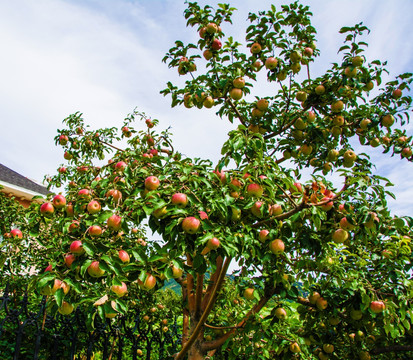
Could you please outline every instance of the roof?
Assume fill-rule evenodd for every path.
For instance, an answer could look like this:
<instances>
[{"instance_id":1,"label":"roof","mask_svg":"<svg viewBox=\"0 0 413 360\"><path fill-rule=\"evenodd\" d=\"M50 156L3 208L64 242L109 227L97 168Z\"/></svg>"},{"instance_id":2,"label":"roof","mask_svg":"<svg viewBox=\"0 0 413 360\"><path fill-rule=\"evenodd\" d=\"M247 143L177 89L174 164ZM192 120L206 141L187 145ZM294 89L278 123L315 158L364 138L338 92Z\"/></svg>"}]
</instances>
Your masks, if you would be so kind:
<instances>
[{"instance_id":1,"label":"roof","mask_svg":"<svg viewBox=\"0 0 413 360\"><path fill-rule=\"evenodd\" d=\"M28 190L28 193L35 195L47 195L49 192L47 188L23 176L0 163L0 184L4 187L10 187L20 188L20 190Z\"/></svg>"}]
</instances>

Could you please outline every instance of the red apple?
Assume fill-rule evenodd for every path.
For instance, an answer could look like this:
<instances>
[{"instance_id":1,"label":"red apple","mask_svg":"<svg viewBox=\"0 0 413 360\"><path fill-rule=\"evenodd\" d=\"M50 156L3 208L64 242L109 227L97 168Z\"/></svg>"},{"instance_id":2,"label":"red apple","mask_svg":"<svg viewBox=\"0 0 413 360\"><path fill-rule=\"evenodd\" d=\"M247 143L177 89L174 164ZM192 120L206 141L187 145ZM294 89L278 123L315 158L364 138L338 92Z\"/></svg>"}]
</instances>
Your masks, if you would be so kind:
<instances>
[{"instance_id":1,"label":"red apple","mask_svg":"<svg viewBox=\"0 0 413 360\"><path fill-rule=\"evenodd\" d=\"M120 259L123 263L129 263L130 261L130 257L128 253L124 250L119 250L118 254Z\"/></svg>"},{"instance_id":2,"label":"red apple","mask_svg":"<svg viewBox=\"0 0 413 360\"><path fill-rule=\"evenodd\" d=\"M115 171L120 172L124 172L124 170L125 170L127 166L126 162L122 161L120 161L116 163L115 167Z\"/></svg>"},{"instance_id":3,"label":"red apple","mask_svg":"<svg viewBox=\"0 0 413 360\"><path fill-rule=\"evenodd\" d=\"M87 189L82 189L78 191L78 197L81 198L86 198L90 196L90 191Z\"/></svg>"},{"instance_id":4,"label":"red apple","mask_svg":"<svg viewBox=\"0 0 413 360\"><path fill-rule=\"evenodd\" d=\"M409 158L411 157L413 153L411 148L407 147L402 149L401 156L405 158Z\"/></svg>"},{"instance_id":5,"label":"red apple","mask_svg":"<svg viewBox=\"0 0 413 360\"><path fill-rule=\"evenodd\" d=\"M53 268L51 264L49 264L45 269L44 273L45 272L49 272L53 270Z\"/></svg>"},{"instance_id":6,"label":"red apple","mask_svg":"<svg viewBox=\"0 0 413 360\"><path fill-rule=\"evenodd\" d=\"M23 234L22 234L21 230L17 229L14 229L10 231L10 236L15 239L17 238L21 239L23 238Z\"/></svg>"},{"instance_id":7,"label":"red apple","mask_svg":"<svg viewBox=\"0 0 413 360\"><path fill-rule=\"evenodd\" d=\"M322 205L320 205L320 208L324 211L328 211L332 209L334 205L334 201L328 201L332 199L331 198L326 196L321 201L326 203Z\"/></svg>"},{"instance_id":8,"label":"red apple","mask_svg":"<svg viewBox=\"0 0 413 360\"><path fill-rule=\"evenodd\" d=\"M214 39L211 44L211 49L217 51L221 49L222 48L222 44L220 40L218 39Z\"/></svg>"},{"instance_id":9,"label":"red apple","mask_svg":"<svg viewBox=\"0 0 413 360\"><path fill-rule=\"evenodd\" d=\"M400 89L395 89L394 91L393 89L392 96L395 99L399 99L402 95L402 90Z\"/></svg>"},{"instance_id":10,"label":"red apple","mask_svg":"<svg viewBox=\"0 0 413 360\"><path fill-rule=\"evenodd\" d=\"M345 230L352 230L356 227L348 221L346 217L345 217L340 220L340 227Z\"/></svg>"},{"instance_id":11,"label":"red apple","mask_svg":"<svg viewBox=\"0 0 413 360\"><path fill-rule=\"evenodd\" d=\"M98 213L101 209L101 206L99 202L95 200L93 200L89 202L87 206L87 209L90 214L94 214Z\"/></svg>"},{"instance_id":12,"label":"red apple","mask_svg":"<svg viewBox=\"0 0 413 360\"><path fill-rule=\"evenodd\" d=\"M261 52L262 48L260 44L258 43L253 43L251 46L250 50L252 54L256 54L260 52Z\"/></svg>"},{"instance_id":13,"label":"red apple","mask_svg":"<svg viewBox=\"0 0 413 360\"><path fill-rule=\"evenodd\" d=\"M72 264L76 259L75 255L71 254L66 254L64 259L65 263L68 268L71 268Z\"/></svg>"},{"instance_id":14,"label":"red apple","mask_svg":"<svg viewBox=\"0 0 413 360\"><path fill-rule=\"evenodd\" d=\"M339 100L331 104L331 108L332 112L336 113L340 112L344 109L344 105L343 101Z\"/></svg>"},{"instance_id":15,"label":"red apple","mask_svg":"<svg viewBox=\"0 0 413 360\"><path fill-rule=\"evenodd\" d=\"M277 67L278 63L278 59L274 57L270 57L266 59L265 63L265 67L270 70L274 70Z\"/></svg>"},{"instance_id":16,"label":"red apple","mask_svg":"<svg viewBox=\"0 0 413 360\"><path fill-rule=\"evenodd\" d=\"M373 312L377 314L382 312L385 308L385 304L381 301L372 301L370 304L370 308L372 311Z\"/></svg>"},{"instance_id":17,"label":"red apple","mask_svg":"<svg viewBox=\"0 0 413 360\"><path fill-rule=\"evenodd\" d=\"M67 150L64 154L64 159L69 160L73 159L73 155L69 152Z\"/></svg>"},{"instance_id":18,"label":"red apple","mask_svg":"<svg viewBox=\"0 0 413 360\"><path fill-rule=\"evenodd\" d=\"M283 210L282 211L282 206L278 204L274 204L269 206L269 212L270 216L276 216L282 214Z\"/></svg>"},{"instance_id":19,"label":"red apple","mask_svg":"<svg viewBox=\"0 0 413 360\"><path fill-rule=\"evenodd\" d=\"M160 183L159 179L155 176L150 176L145 179L145 188L148 190L153 190L157 189L160 185Z\"/></svg>"},{"instance_id":20,"label":"red apple","mask_svg":"<svg viewBox=\"0 0 413 360\"><path fill-rule=\"evenodd\" d=\"M114 202L118 202L122 199L122 195L121 191L113 189L109 190L108 190L105 196L108 198L111 197L116 201Z\"/></svg>"},{"instance_id":21,"label":"red apple","mask_svg":"<svg viewBox=\"0 0 413 360\"><path fill-rule=\"evenodd\" d=\"M209 239L206 245L206 247L210 249L211 250L216 250L220 245L220 241L216 237L212 237L214 238Z\"/></svg>"},{"instance_id":22,"label":"red apple","mask_svg":"<svg viewBox=\"0 0 413 360\"><path fill-rule=\"evenodd\" d=\"M263 194L263 189L261 185L254 183L247 185L247 194L250 196L261 197Z\"/></svg>"},{"instance_id":23,"label":"red apple","mask_svg":"<svg viewBox=\"0 0 413 360\"><path fill-rule=\"evenodd\" d=\"M88 274L92 277L93 277L97 278L103 276L105 273L105 271L99 267L99 261L93 261L89 266L87 269Z\"/></svg>"},{"instance_id":24,"label":"red apple","mask_svg":"<svg viewBox=\"0 0 413 360\"><path fill-rule=\"evenodd\" d=\"M63 195L59 194L55 196L54 197L52 201L54 207L58 209L64 208L66 205L66 199Z\"/></svg>"},{"instance_id":25,"label":"red apple","mask_svg":"<svg viewBox=\"0 0 413 360\"><path fill-rule=\"evenodd\" d=\"M303 189L301 183L297 182L296 182L291 186L290 190L292 194L302 193L303 191Z\"/></svg>"},{"instance_id":26,"label":"red apple","mask_svg":"<svg viewBox=\"0 0 413 360\"><path fill-rule=\"evenodd\" d=\"M90 236L97 237L101 235L102 233L102 229L101 227L97 225L93 225L88 228L88 232Z\"/></svg>"},{"instance_id":27,"label":"red apple","mask_svg":"<svg viewBox=\"0 0 413 360\"><path fill-rule=\"evenodd\" d=\"M68 230L69 233L73 233L74 232L78 229L79 229L80 224L78 220L77 222L76 220L74 221L69 225Z\"/></svg>"},{"instance_id":28,"label":"red apple","mask_svg":"<svg viewBox=\"0 0 413 360\"><path fill-rule=\"evenodd\" d=\"M261 208L264 202L258 201L254 203L250 210L253 215L257 217L262 217Z\"/></svg>"},{"instance_id":29,"label":"red apple","mask_svg":"<svg viewBox=\"0 0 413 360\"><path fill-rule=\"evenodd\" d=\"M316 301L316 306L319 310L323 310L327 308L328 307L328 303L323 297L319 297Z\"/></svg>"},{"instance_id":30,"label":"red apple","mask_svg":"<svg viewBox=\"0 0 413 360\"><path fill-rule=\"evenodd\" d=\"M388 128L392 126L393 125L395 120L392 114L387 114L383 116L381 122L382 125Z\"/></svg>"},{"instance_id":31,"label":"red apple","mask_svg":"<svg viewBox=\"0 0 413 360\"><path fill-rule=\"evenodd\" d=\"M64 167L59 167L58 172L62 174L66 173L67 171L68 170Z\"/></svg>"},{"instance_id":32,"label":"red apple","mask_svg":"<svg viewBox=\"0 0 413 360\"><path fill-rule=\"evenodd\" d=\"M176 207L182 208L186 207L188 203L188 199L186 194L180 193L176 193L172 195L171 202L172 204L178 206Z\"/></svg>"},{"instance_id":33,"label":"red apple","mask_svg":"<svg viewBox=\"0 0 413 360\"><path fill-rule=\"evenodd\" d=\"M123 297L127 292L127 285L123 282L122 281L122 285L112 285L111 288L112 292L113 292L119 297Z\"/></svg>"},{"instance_id":34,"label":"red apple","mask_svg":"<svg viewBox=\"0 0 413 360\"><path fill-rule=\"evenodd\" d=\"M194 234L199 230L200 226L200 220L194 217L188 217L184 219L182 223L182 227L183 231L189 234Z\"/></svg>"},{"instance_id":35,"label":"red apple","mask_svg":"<svg viewBox=\"0 0 413 360\"><path fill-rule=\"evenodd\" d=\"M60 145L66 145L68 141L68 136L66 135L60 135L59 140Z\"/></svg>"},{"instance_id":36,"label":"red apple","mask_svg":"<svg viewBox=\"0 0 413 360\"><path fill-rule=\"evenodd\" d=\"M45 216L51 216L54 212L54 206L49 202L44 202L40 207L40 213Z\"/></svg>"},{"instance_id":37,"label":"red apple","mask_svg":"<svg viewBox=\"0 0 413 360\"><path fill-rule=\"evenodd\" d=\"M79 255L83 254L85 251L83 247L83 245L81 241L80 240L76 240L72 242L70 246L70 251L72 254Z\"/></svg>"},{"instance_id":38,"label":"red apple","mask_svg":"<svg viewBox=\"0 0 413 360\"><path fill-rule=\"evenodd\" d=\"M285 248L285 246L282 240L280 239L275 239L269 244L269 248L271 252L277 255L283 253Z\"/></svg>"},{"instance_id":39,"label":"red apple","mask_svg":"<svg viewBox=\"0 0 413 360\"><path fill-rule=\"evenodd\" d=\"M269 239L269 231L265 229L264 229L259 232L259 240L262 242L264 242Z\"/></svg>"},{"instance_id":40,"label":"red apple","mask_svg":"<svg viewBox=\"0 0 413 360\"><path fill-rule=\"evenodd\" d=\"M122 218L118 215L116 214L114 214L108 218L107 223L108 228L113 231L119 231L121 228L122 222Z\"/></svg>"}]
</instances>

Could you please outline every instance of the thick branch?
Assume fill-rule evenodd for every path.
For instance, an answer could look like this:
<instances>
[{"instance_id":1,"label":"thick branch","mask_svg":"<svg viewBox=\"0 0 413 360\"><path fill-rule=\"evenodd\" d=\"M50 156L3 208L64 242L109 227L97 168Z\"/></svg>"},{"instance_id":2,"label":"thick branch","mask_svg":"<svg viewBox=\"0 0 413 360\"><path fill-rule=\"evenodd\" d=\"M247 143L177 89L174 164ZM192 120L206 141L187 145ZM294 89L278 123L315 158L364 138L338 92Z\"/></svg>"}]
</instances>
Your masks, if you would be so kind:
<instances>
[{"instance_id":1,"label":"thick branch","mask_svg":"<svg viewBox=\"0 0 413 360\"><path fill-rule=\"evenodd\" d=\"M204 325L205 322L212 308L215 303L218 293L222 285L225 278L226 272L228 268L232 258L227 257L222 268L219 276L212 293L209 301L200 319L190 337L187 342L182 348L180 352L176 355L175 360L183 359L186 354L197 338Z\"/></svg>"},{"instance_id":2,"label":"thick branch","mask_svg":"<svg viewBox=\"0 0 413 360\"><path fill-rule=\"evenodd\" d=\"M206 293L202 302L201 307L201 311L204 311L209 301L211 294L222 268L223 262L223 258L219 255L216 259L216 271L212 274L210 278L208 287L207 288Z\"/></svg>"},{"instance_id":3,"label":"thick branch","mask_svg":"<svg viewBox=\"0 0 413 360\"><path fill-rule=\"evenodd\" d=\"M197 277L196 286L195 305L195 318L198 319L201 311L201 305L203 294L203 286L204 274L199 274L198 272Z\"/></svg>"}]
</instances>

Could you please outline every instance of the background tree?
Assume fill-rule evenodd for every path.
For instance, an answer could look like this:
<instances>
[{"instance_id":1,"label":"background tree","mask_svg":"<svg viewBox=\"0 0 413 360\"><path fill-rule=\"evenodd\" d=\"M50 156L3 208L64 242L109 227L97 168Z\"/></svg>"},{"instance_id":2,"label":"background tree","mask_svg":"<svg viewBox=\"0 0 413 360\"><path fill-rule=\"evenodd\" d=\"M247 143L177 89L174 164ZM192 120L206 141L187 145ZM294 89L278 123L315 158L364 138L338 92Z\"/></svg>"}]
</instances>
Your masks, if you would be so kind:
<instances>
[{"instance_id":1,"label":"background tree","mask_svg":"<svg viewBox=\"0 0 413 360\"><path fill-rule=\"evenodd\" d=\"M172 96L172 106L216 107L218 115L240 123L222 147L222 159L215 165L209 160L187 158L174 149L168 130L158 133L153 128L158 122L136 111L127 117L119 133L116 128L92 130L86 126L80 112L67 117L55 141L64 147L66 161L50 179L50 186L66 185L65 195L58 194L29 210L30 230L23 235L37 243L27 261L41 271L30 284L44 294L53 295L60 312L68 315L76 305L85 304L96 307L100 316L111 318L135 305L149 309L153 307L153 293L160 289L167 279L174 279L181 285L182 349L174 358L203 359L209 355L219 357L226 347L229 358L353 358L368 359L374 354L394 359L394 352L411 351L412 294L411 263L411 217L392 217L387 208L386 196L390 195L386 180L372 174L373 165L366 154L354 152L355 140L363 145L383 148L385 152L411 160L411 138L403 127L409 120L411 97L407 95L413 75L405 74L382 86L381 77L385 67L379 60L370 61L362 54L366 44L362 37L369 30L361 24L341 29L345 39L342 63L335 63L323 76L312 78L310 69L319 54L308 7L296 3L249 15L245 47L234 39L224 37L223 28L234 10L228 5L201 8L195 3L189 3L185 16L200 36L198 43L185 45L179 40L163 60L188 79L180 88L169 82L163 94ZM254 83L267 80L272 86L268 96L253 97ZM135 129L134 120L146 121L146 130ZM226 274L231 263L238 265L230 278ZM112 153L109 162L101 163L107 153ZM145 230L149 227L155 235L147 237ZM117 141L128 140L123 150Z\"/></svg>"}]
</instances>

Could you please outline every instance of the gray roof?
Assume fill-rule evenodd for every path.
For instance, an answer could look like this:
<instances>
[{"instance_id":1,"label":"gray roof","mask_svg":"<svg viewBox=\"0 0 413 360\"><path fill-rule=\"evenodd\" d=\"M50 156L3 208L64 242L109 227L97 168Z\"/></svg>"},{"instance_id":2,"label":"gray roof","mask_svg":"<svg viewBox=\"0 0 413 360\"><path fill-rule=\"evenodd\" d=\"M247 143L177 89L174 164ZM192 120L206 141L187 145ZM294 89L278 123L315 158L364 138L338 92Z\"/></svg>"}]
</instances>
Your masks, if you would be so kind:
<instances>
[{"instance_id":1,"label":"gray roof","mask_svg":"<svg viewBox=\"0 0 413 360\"><path fill-rule=\"evenodd\" d=\"M27 178L14 171L0 163L0 181L1 181L32 191L46 196L49 192L46 187L42 186Z\"/></svg>"}]
</instances>

